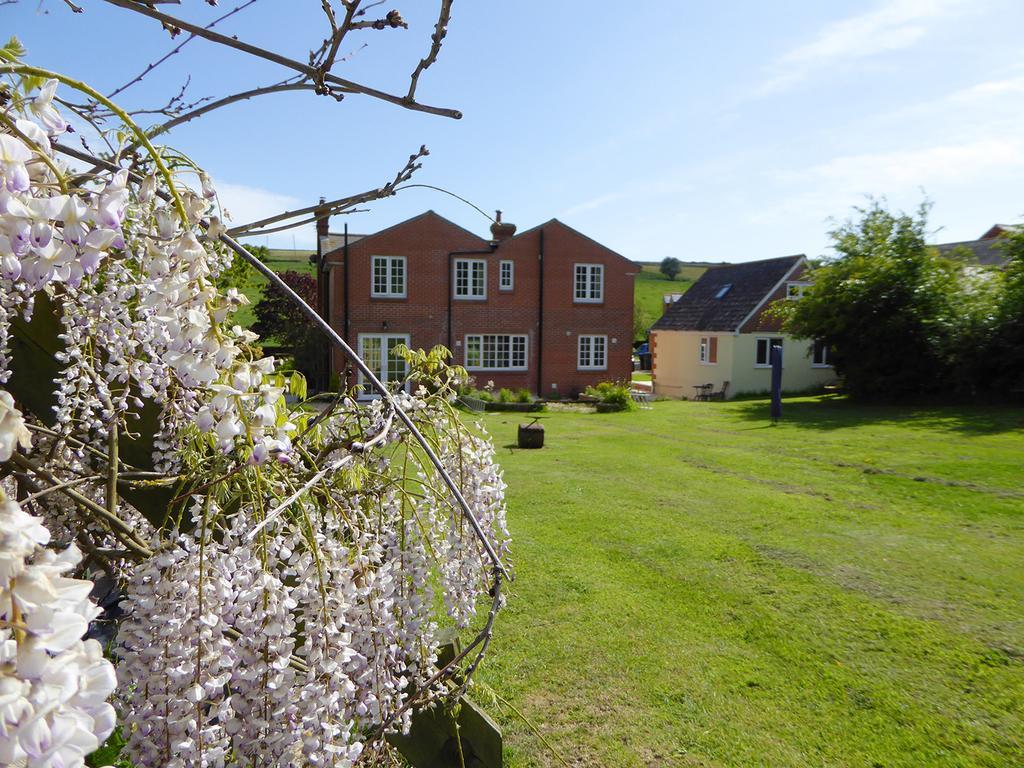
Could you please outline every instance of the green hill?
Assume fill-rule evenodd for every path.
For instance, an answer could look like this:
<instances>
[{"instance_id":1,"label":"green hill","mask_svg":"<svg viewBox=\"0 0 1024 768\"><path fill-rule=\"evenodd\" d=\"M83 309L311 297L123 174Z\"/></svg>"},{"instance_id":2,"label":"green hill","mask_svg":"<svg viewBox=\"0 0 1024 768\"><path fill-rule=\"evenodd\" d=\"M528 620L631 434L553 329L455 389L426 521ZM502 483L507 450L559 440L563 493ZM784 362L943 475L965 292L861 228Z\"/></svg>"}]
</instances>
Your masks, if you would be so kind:
<instances>
[{"instance_id":1,"label":"green hill","mask_svg":"<svg viewBox=\"0 0 1024 768\"><path fill-rule=\"evenodd\" d=\"M706 269L704 265L684 264L675 280L669 280L660 273L658 265L641 263L641 272L635 277L635 304L638 312L643 314L645 327L652 324L663 315L663 298L665 294L684 293Z\"/></svg>"}]
</instances>

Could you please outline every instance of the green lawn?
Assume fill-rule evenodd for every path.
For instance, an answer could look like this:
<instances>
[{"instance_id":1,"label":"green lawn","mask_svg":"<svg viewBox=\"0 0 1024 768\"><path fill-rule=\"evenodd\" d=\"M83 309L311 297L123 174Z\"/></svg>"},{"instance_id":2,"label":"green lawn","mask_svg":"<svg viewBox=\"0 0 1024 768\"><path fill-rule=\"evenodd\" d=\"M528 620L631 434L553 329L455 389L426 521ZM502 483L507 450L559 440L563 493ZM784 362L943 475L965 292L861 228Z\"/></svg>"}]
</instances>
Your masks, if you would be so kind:
<instances>
[{"instance_id":1,"label":"green lawn","mask_svg":"<svg viewBox=\"0 0 1024 768\"><path fill-rule=\"evenodd\" d=\"M652 410L607 415L552 413L546 417L547 447L537 452L509 449L519 418L504 413L485 416L505 469L517 578L479 679L524 712L572 766L1008 766L1024 764L1024 416L1010 408L912 409L856 406L834 397L786 400L782 425L769 427L766 400L725 403L657 402ZM509 710L491 704L505 728L508 764L514 768L560 765Z\"/></svg>"},{"instance_id":2,"label":"green lawn","mask_svg":"<svg viewBox=\"0 0 1024 768\"><path fill-rule=\"evenodd\" d=\"M684 266L674 281L669 281L660 272L657 266L643 265L640 273L636 275L634 300L637 307L643 311L652 323L662 316L664 294L679 293L684 293L700 275L706 270L702 267L690 266Z\"/></svg>"}]
</instances>

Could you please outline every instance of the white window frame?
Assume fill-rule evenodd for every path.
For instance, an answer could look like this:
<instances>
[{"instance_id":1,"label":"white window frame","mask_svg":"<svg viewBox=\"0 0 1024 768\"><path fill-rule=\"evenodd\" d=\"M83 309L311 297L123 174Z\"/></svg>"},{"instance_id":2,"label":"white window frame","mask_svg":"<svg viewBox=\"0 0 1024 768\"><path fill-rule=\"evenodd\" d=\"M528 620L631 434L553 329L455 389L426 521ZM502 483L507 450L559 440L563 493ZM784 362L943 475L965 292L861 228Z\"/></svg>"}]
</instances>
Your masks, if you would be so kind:
<instances>
[{"instance_id":1,"label":"white window frame","mask_svg":"<svg viewBox=\"0 0 1024 768\"><path fill-rule=\"evenodd\" d=\"M575 263L573 267L573 303L604 303L604 265L591 263ZM593 276L596 272L599 276L597 294L593 294ZM583 293L581 297L581 270L583 270L582 276L583 280Z\"/></svg>"},{"instance_id":2,"label":"white window frame","mask_svg":"<svg viewBox=\"0 0 1024 768\"><path fill-rule=\"evenodd\" d=\"M371 339L376 339L381 341L381 360L373 372L383 383L388 384L387 351L389 341L395 340L410 347L410 335L406 333L362 333L357 336L359 356L369 365L368 357L366 353L366 342ZM360 399L371 399L381 396L378 392L374 391L366 380L363 373L359 372L356 382L364 388L360 395ZM406 364L403 389L409 391L408 368Z\"/></svg>"},{"instance_id":3,"label":"white window frame","mask_svg":"<svg viewBox=\"0 0 1024 768\"><path fill-rule=\"evenodd\" d=\"M577 370L586 371L603 371L608 369L608 336L601 334L580 334L577 341ZM603 354L600 364L595 363L596 353L595 340L601 340L601 346ZM587 348L587 361L584 365L584 351L585 341Z\"/></svg>"},{"instance_id":4,"label":"white window frame","mask_svg":"<svg viewBox=\"0 0 1024 768\"><path fill-rule=\"evenodd\" d=\"M514 275L515 263L511 260L501 260L499 263L499 291L512 291L514 288Z\"/></svg>"},{"instance_id":5,"label":"white window frame","mask_svg":"<svg viewBox=\"0 0 1024 768\"><path fill-rule=\"evenodd\" d=\"M712 361L710 359L710 350L712 338L716 338L718 337L705 336L699 338L699 362L704 365L717 365L717 348L716 351L716 360Z\"/></svg>"},{"instance_id":6,"label":"white window frame","mask_svg":"<svg viewBox=\"0 0 1024 768\"><path fill-rule=\"evenodd\" d=\"M783 347L783 362L784 360L784 353L785 347L784 338L774 336L770 337L764 336L755 337L755 355L754 368L771 368L770 355L771 346L774 346L772 342L777 340L779 346ZM766 342L765 351L766 349L766 362L762 363L758 362L758 348L761 341Z\"/></svg>"},{"instance_id":7,"label":"white window frame","mask_svg":"<svg viewBox=\"0 0 1024 768\"><path fill-rule=\"evenodd\" d=\"M407 260L405 256L396 256L375 255L371 256L371 298L406 298L408 281ZM382 260L384 264L384 277L387 288L384 292L377 291L377 266ZM401 292L395 292L391 290L395 273L395 264L401 264Z\"/></svg>"},{"instance_id":8,"label":"white window frame","mask_svg":"<svg viewBox=\"0 0 1024 768\"><path fill-rule=\"evenodd\" d=\"M818 348L818 343L824 343L819 340L815 340L812 344L811 351L811 361L812 368L825 369L834 367L829 361L829 349L827 345L821 347L823 353L822 357L824 362L817 362L817 357L816 353Z\"/></svg>"},{"instance_id":9,"label":"white window frame","mask_svg":"<svg viewBox=\"0 0 1024 768\"><path fill-rule=\"evenodd\" d=\"M470 259L456 258L452 272L453 286L452 284L453 297L460 300L483 301L487 300L487 259ZM467 270L467 293L459 293L459 271L460 265L465 265ZM482 281L481 285L482 293L474 293L473 274L476 266L482 266Z\"/></svg>"},{"instance_id":10,"label":"white window frame","mask_svg":"<svg viewBox=\"0 0 1024 768\"><path fill-rule=\"evenodd\" d=\"M529 370L529 337L525 334L491 334L475 333L465 335L463 345L464 367L469 371L521 372ZM505 365L485 366L485 346L487 339L496 340L507 339L508 358ZM522 340L522 365L514 365L515 346L516 340ZM474 344L478 345L479 364L471 364L470 357L471 348ZM497 344L495 340L491 342Z\"/></svg>"},{"instance_id":11,"label":"white window frame","mask_svg":"<svg viewBox=\"0 0 1024 768\"><path fill-rule=\"evenodd\" d=\"M786 293L785 298L788 300L799 300L805 295L806 289L813 285L809 282L799 281L790 281L786 283Z\"/></svg>"}]
</instances>

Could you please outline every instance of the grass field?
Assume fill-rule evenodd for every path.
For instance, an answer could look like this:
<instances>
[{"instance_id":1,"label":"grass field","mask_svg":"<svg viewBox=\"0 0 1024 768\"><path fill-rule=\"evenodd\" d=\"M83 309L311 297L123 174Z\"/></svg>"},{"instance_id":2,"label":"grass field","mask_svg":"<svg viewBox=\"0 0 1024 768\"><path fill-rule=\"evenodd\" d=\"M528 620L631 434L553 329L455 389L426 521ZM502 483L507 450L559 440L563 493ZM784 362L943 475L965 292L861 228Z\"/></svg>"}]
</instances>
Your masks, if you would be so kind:
<instances>
[{"instance_id":1,"label":"grass field","mask_svg":"<svg viewBox=\"0 0 1024 768\"><path fill-rule=\"evenodd\" d=\"M572 766L1012 766L1024 762L1024 413L1006 408L911 409L855 406L836 398L787 399L782 425L769 427L766 400L731 403L658 402L652 410L606 415L551 413L545 419L547 446L541 451L511 450L517 419L508 414L487 415L509 486L509 518L518 575L506 611L499 615L492 654L482 668L481 680L527 715ZM508 764L514 768L561 765L509 710L491 702L505 729Z\"/></svg>"},{"instance_id":2,"label":"grass field","mask_svg":"<svg viewBox=\"0 0 1024 768\"><path fill-rule=\"evenodd\" d=\"M657 266L644 265L641 272L635 276L635 291L634 298L636 306L645 312L651 323L660 318L663 313L663 294L684 293L700 275L705 271L703 267L689 266L684 266L674 281L669 281L660 272Z\"/></svg>"}]
</instances>

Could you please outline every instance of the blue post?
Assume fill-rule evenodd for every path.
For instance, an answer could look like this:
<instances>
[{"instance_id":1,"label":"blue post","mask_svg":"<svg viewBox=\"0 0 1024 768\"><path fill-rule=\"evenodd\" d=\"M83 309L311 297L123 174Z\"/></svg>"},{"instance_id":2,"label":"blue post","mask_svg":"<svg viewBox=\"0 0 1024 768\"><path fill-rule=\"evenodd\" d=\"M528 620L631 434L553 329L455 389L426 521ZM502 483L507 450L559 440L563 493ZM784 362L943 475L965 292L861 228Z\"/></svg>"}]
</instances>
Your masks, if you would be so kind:
<instances>
[{"instance_id":1,"label":"blue post","mask_svg":"<svg viewBox=\"0 0 1024 768\"><path fill-rule=\"evenodd\" d=\"M782 383L783 350L781 346L773 345L770 351L771 377L771 402L770 411L771 419L773 424L777 423L781 418L782 414L781 391Z\"/></svg>"}]
</instances>

